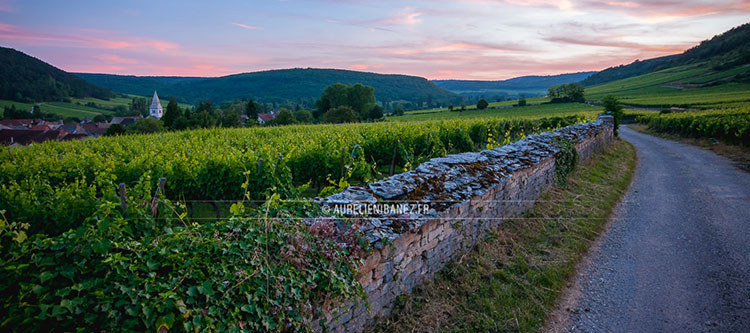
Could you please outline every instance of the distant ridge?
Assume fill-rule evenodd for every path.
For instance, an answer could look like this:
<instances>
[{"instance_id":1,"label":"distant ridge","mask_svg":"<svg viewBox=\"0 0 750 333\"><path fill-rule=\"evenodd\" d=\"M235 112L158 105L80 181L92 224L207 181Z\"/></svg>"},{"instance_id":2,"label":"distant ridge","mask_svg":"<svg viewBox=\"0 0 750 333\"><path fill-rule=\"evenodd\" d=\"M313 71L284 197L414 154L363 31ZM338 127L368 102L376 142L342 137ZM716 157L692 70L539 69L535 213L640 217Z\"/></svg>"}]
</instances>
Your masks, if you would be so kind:
<instances>
[{"instance_id":1,"label":"distant ridge","mask_svg":"<svg viewBox=\"0 0 750 333\"><path fill-rule=\"evenodd\" d=\"M74 75L57 68L43 61L11 48L0 47L0 99L28 103L47 101L61 101L67 98L78 98L91 97L106 99L113 96L112 92L89 83Z\"/></svg>"},{"instance_id":2,"label":"distant ridge","mask_svg":"<svg viewBox=\"0 0 750 333\"><path fill-rule=\"evenodd\" d=\"M725 69L736 66L750 63L750 22L713 37L704 41L680 54L665 56L641 61L637 60L630 64L611 67L593 75L581 82L585 85L591 86L605 83L649 73L668 68L700 62L709 62L714 69Z\"/></svg>"},{"instance_id":3,"label":"distant ridge","mask_svg":"<svg viewBox=\"0 0 750 333\"><path fill-rule=\"evenodd\" d=\"M108 88L116 92L147 96L155 90L165 96L177 96L189 103L197 103L204 100L209 100L216 103L245 98L251 98L265 102L279 102L290 101L311 104L318 99L327 86L337 83L352 84L359 83L374 87L376 98L381 102L404 101L419 103L431 101L435 103L451 103L461 98L424 78L414 76L374 73L332 69L295 68L246 73L211 78L189 77L150 77L79 73L75 74L88 82Z\"/></svg>"},{"instance_id":4,"label":"distant ridge","mask_svg":"<svg viewBox=\"0 0 750 333\"><path fill-rule=\"evenodd\" d=\"M497 81L463 80L433 80L437 85L450 91L468 97L476 97L482 95L489 96L493 94L497 94L511 96L516 96L523 94L531 96L536 95L545 95L549 86L570 83L579 82L587 78L597 72L580 72L578 73L572 73L556 75L540 76L535 75L518 77L510 79Z\"/></svg>"}]
</instances>

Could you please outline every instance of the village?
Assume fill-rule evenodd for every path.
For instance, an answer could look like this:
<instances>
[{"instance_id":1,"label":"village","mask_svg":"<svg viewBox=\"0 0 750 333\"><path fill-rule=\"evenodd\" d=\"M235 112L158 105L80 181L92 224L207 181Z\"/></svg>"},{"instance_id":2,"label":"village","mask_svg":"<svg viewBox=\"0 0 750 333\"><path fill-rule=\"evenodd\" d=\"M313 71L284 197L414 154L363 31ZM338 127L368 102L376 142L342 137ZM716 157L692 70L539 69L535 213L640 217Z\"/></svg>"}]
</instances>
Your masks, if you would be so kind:
<instances>
[{"instance_id":1,"label":"village","mask_svg":"<svg viewBox=\"0 0 750 333\"><path fill-rule=\"evenodd\" d=\"M64 122L64 120L48 121L39 118L19 119L10 119L0 120L0 144L11 146L23 146L46 141L64 141L96 138L101 136L114 135L121 133L124 129L135 123L143 116L116 116L107 121L96 121L86 116L79 122ZM155 90L149 110L149 118L161 119L165 113L159 98ZM279 111L273 111L269 113L259 113L257 119L258 124L263 125L277 117ZM248 116L243 114L241 118L243 124L248 120ZM119 130L110 130L113 126Z\"/></svg>"}]
</instances>

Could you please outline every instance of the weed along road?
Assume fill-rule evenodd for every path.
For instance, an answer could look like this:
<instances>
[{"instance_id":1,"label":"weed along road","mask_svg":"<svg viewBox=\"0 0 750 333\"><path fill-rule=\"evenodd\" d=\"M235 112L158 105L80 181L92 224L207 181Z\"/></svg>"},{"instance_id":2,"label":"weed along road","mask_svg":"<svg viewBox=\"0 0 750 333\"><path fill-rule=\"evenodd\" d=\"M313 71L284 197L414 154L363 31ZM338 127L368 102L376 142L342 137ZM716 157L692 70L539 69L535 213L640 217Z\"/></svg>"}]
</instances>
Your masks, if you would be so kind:
<instances>
[{"instance_id":1,"label":"weed along road","mask_svg":"<svg viewBox=\"0 0 750 333\"><path fill-rule=\"evenodd\" d=\"M650 136L624 127L620 135L635 146L639 159L632 186L615 212L612 222L583 263L562 311L567 313L567 321L555 330L597 332L647 332L750 331L750 174L733 167L732 162L709 151Z\"/></svg>"}]
</instances>

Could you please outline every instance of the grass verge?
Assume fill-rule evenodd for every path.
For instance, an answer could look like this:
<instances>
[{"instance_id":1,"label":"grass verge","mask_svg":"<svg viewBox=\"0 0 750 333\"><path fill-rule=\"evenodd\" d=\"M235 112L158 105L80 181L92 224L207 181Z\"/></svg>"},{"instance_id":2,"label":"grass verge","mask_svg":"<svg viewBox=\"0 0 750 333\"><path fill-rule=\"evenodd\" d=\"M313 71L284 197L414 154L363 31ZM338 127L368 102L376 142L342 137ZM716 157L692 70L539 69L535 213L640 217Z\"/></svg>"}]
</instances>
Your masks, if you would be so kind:
<instances>
[{"instance_id":1,"label":"grass verge","mask_svg":"<svg viewBox=\"0 0 750 333\"><path fill-rule=\"evenodd\" d=\"M717 154L728 158L734 161L737 167L745 171L750 172L750 147L728 144L714 139L687 137L672 133L659 132L648 128L648 125L639 123L627 125L632 129L642 133L682 143L698 146L709 150Z\"/></svg>"},{"instance_id":2,"label":"grass verge","mask_svg":"<svg viewBox=\"0 0 750 333\"><path fill-rule=\"evenodd\" d=\"M434 281L417 288L413 294L399 298L390 318L382 319L367 330L374 331L424 332L443 331L538 331L543 327L546 315L555 307L555 302L574 272L577 263L605 225L611 212L630 184L636 165L635 149L625 141L618 140L610 148L591 159L570 174L566 187L553 189L541 197L533 209L523 216L507 220L469 253L450 263L438 275Z\"/></svg>"}]
</instances>

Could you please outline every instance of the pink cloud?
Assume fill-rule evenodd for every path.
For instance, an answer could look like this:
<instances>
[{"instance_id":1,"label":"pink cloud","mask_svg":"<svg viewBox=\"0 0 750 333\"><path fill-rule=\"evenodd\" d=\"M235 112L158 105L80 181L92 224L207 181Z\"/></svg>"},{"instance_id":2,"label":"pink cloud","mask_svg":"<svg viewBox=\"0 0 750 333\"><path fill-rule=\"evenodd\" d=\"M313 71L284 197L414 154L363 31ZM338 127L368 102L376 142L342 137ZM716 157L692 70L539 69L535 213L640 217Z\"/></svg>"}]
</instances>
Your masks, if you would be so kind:
<instances>
[{"instance_id":1,"label":"pink cloud","mask_svg":"<svg viewBox=\"0 0 750 333\"><path fill-rule=\"evenodd\" d=\"M264 27L246 25L244 24L234 22L230 24L246 29L251 30L264 30Z\"/></svg>"},{"instance_id":2,"label":"pink cloud","mask_svg":"<svg viewBox=\"0 0 750 333\"><path fill-rule=\"evenodd\" d=\"M148 38L137 37L117 36L113 34L110 36L78 36L51 34L24 29L8 24L0 23L0 39L9 40L13 40L23 44L36 45L58 45L100 49L155 49L162 52L179 48L177 44L169 42Z\"/></svg>"},{"instance_id":3,"label":"pink cloud","mask_svg":"<svg viewBox=\"0 0 750 333\"><path fill-rule=\"evenodd\" d=\"M422 17L424 13L416 10L414 7L403 7L388 17L377 21L377 23L388 25L414 25L418 24L422 22Z\"/></svg>"},{"instance_id":4,"label":"pink cloud","mask_svg":"<svg viewBox=\"0 0 750 333\"><path fill-rule=\"evenodd\" d=\"M101 54L96 56L97 59L104 61L108 63L127 64L137 64L138 60L131 58L125 58L118 55L112 54Z\"/></svg>"}]
</instances>

